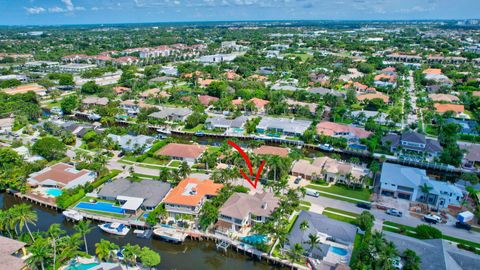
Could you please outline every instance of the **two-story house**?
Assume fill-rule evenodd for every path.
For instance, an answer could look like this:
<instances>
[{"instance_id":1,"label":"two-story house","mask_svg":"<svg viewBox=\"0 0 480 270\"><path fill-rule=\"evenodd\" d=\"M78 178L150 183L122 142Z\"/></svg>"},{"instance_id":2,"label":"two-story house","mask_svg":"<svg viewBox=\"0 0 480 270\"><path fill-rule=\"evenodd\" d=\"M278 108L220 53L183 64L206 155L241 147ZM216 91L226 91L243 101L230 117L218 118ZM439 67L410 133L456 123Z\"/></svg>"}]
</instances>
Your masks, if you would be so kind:
<instances>
[{"instance_id":1,"label":"two-story house","mask_svg":"<svg viewBox=\"0 0 480 270\"><path fill-rule=\"evenodd\" d=\"M224 185L215 183L211 180L201 180L194 178L187 178L183 180L174 188L168 193L163 202L164 202L166 210L170 218L175 219L181 219L183 215L188 215L196 218L206 200L217 195L219 191Z\"/></svg>"},{"instance_id":2,"label":"two-story house","mask_svg":"<svg viewBox=\"0 0 480 270\"><path fill-rule=\"evenodd\" d=\"M275 197L273 193L264 192L266 193L257 193L253 195L242 193L234 193L224 204L219 211L218 221L216 225L217 229L217 232L226 234L227 233L238 233L243 234L247 233L252 226L256 223L265 222L279 205L279 199Z\"/></svg>"},{"instance_id":3,"label":"two-story house","mask_svg":"<svg viewBox=\"0 0 480 270\"><path fill-rule=\"evenodd\" d=\"M399 154L411 154L424 155L427 159L431 159L435 157L439 156L443 149L437 140L429 139L425 137L425 135L412 131L407 131L400 135L396 134L388 134L382 138L382 145L389 147L391 152Z\"/></svg>"}]
</instances>

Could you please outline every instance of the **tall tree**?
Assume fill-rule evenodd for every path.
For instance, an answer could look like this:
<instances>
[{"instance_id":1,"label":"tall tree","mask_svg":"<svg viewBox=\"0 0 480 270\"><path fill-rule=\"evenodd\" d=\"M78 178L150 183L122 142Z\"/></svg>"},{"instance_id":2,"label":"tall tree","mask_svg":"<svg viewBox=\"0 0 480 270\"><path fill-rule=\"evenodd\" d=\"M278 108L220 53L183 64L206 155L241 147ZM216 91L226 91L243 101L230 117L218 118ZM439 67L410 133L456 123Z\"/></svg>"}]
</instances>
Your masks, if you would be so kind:
<instances>
[{"instance_id":1,"label":"tall tree","mask_svg":"<svg viewBox=\"0 0 480 270\"><path fill-rule=\"evenodd\" d=\"M88 253L88 248L87 244L86 235L91 232L92 228L90 225L91 225L91 222L88 220L83 220L74 226L74 229L83 237L83 241L85 246L85 252Z\"/></svg>"}]
</instances>

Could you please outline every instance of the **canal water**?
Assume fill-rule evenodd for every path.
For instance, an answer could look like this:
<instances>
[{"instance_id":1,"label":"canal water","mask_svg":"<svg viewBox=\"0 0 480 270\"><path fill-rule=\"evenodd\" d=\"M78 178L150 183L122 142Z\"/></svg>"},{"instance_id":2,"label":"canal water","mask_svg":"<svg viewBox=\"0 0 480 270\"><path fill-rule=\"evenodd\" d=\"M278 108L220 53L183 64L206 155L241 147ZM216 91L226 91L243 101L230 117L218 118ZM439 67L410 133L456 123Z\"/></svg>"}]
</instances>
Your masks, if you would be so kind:
<instances>
[{"instance_id":1,"label":"canal water","mask_svg":"<svg viewBox=\"0 0 480 270\"><path fill-rule=\"evenodd\" d=\"M134 236L131 232L125 237L115 236L102 232L96 225L91 232L87 235L87 239L90 253L94 254L95 244L101 239L105 239L115 243L120 246L125 245L128 243L137 244L142 247L147 246L159 253L161 256L161 263L156 269L200 270L217 269L226 269L230 270L243 269L256 269L260 270L273 269L282 269L268 264L264 261L260 261L231 250L225 253L216 250L214 242L208 241L197 241L187 240L182 244L173 244L158 240L150 239L141 239ZM61 213L32 204L33 209L38 213L38 221L35 230L46 231L51 224L56 223L60 224L63 229L69 233L73 232L73 223L66 221ZM7 209L16 204L24 202L18 198L5 193L0 193L0 209Z\"/></svg>"}]
</instances>

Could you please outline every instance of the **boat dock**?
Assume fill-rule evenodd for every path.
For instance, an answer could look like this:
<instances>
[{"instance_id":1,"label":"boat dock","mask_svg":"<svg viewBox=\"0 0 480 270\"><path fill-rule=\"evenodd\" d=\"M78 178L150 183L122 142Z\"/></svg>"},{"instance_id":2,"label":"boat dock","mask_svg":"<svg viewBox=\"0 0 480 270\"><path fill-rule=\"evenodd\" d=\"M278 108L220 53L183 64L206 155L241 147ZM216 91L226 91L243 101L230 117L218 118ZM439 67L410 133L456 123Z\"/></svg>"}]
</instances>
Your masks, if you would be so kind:
<instances>
[{"instance_id":1,"label":"boat dock","mask_svg":"<svg viewBox=\"0 0 480 270\"><path fill-rule=\"evenodd\" d=\"M184 242L186 238L188 235L186 232L178 230L174 228L162 227L157 227L153 232L154 235L164 240L169 242L180 243Z\"/></svg>"},{"instance_id":2,"label":"boat dock","mask_svg":"<svg viewBox=\"0 0 480 270\"><path fill-rule=\"evenodd\" d=\"M133 231L135 232L133 232L136 236L136 237L140 238L149 239L152 237L153 231L151 230L137 230L139 229Z\"/></svg>"}]
</instances>

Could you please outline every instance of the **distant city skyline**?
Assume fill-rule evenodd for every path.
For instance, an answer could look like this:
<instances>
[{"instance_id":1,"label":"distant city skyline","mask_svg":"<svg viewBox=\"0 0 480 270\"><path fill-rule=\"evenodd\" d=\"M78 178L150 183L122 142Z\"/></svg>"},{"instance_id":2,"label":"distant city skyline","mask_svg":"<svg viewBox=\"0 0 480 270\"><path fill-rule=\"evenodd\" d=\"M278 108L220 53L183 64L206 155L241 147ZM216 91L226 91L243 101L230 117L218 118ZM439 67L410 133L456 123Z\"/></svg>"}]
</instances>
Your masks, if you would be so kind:
<instances>
[{"instance_id":1,"label":"distant city skyline","mask_svg":"<svg viewBox=\"0 0 480 270\"><path fill-rule=\"evenodd\" d=\"M473 19L479 17L480 1L476 0L457 0L453 2L449 0L14 0L0 0L0 25L38 25L124 23L173 22L267 20L408 20Z\"/></svg>"}]
</instances>

